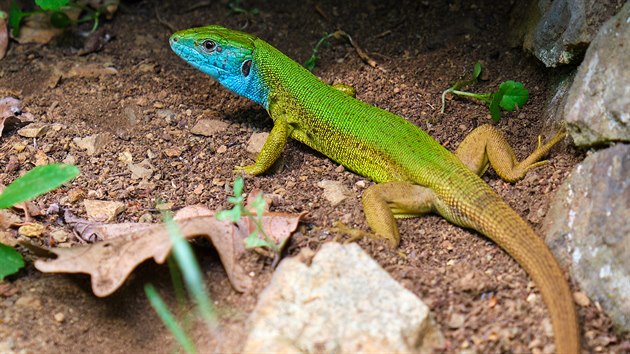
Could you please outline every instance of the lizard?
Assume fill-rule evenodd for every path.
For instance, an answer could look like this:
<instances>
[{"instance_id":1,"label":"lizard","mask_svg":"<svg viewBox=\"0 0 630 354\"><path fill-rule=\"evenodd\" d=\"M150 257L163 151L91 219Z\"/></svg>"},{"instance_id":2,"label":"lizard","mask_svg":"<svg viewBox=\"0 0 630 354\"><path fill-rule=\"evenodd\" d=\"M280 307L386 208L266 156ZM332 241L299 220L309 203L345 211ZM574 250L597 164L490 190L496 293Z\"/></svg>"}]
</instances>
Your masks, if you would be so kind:
<instances>
[{"instance_id":1,"label":"lizard","mask_svg":"<svg viewBox=\"0 0 630 354\"><path fill-rule=\"evenodd\" d=\"M187 63L212 77L228 89L259 104L266 109L274 124L254 164L236 168L235 172L258 176L268 170L279 157L289 137L307 145L354 172L369 178L377 183L364 190L362 203L366 220L373 233L384 239L391 248L399 245L400 237L395 218L414 217L429 213L437 213L453 224L479 232L495 242L522 266L538 287L551 319L557 353L567 354L580 353L580 337L577 316L568 282L556 260L543 241L523 219L500 198L480 177L491 166L502 180L512 182L522 179L527 171L546 162L540 160L566 135L562 129L545 144L539 139L537 148L526 158L519 162L502 132L490 124L479 126L466 136L453 154L427 133L404 118L355 98L344 85L328 85L302 66L263 40L251 34L215 25L177 31L168 39L172 50Z\"/></svg>"}]
</instances>

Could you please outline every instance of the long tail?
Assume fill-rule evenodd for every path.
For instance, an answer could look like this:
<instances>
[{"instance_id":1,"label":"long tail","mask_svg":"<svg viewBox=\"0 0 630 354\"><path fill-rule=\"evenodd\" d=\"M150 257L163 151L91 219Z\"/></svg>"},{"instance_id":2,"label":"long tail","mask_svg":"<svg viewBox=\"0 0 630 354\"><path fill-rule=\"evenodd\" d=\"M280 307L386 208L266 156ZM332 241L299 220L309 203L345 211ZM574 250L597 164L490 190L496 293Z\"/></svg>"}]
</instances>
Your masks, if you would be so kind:
<instances>
[{"instance_id":1,"label":"long tail","mask_svg":"<svg viewBox=\"0 0 630 354\"><path fill-rule=\"evenodd\" d=\"M470 226L488 237L502 248L521 265L537 285L548 310L552 323L555 339L556 352L564 354L580 354L580 337L576 312L571 291L562 271L553 255L544 242L521 217L484 184L476 193L476 201L467 205L465 209L474 210L473 214L478 217L471 218L468 214L465 218L470 222Z\"/></svg>"},{"instance_id":2,"label":"long tail","mask_svg":"<svg viewBox=\"0 0 630 354\"><path fill-rule=\"evenodd\" d=\"M520 264L537 285L550 315L555 338L556 352L563 354L580 354L580 338L577 317L572 295L568 284L559 265L545 243L517 213L513 210L482 180L472 172L463 169L457 173L451 173L452 178L445 178L446 182L432 190L438 195L437 209L440 214L453 223L476 230L491 239Z\"/></svg>"}]
</instances>

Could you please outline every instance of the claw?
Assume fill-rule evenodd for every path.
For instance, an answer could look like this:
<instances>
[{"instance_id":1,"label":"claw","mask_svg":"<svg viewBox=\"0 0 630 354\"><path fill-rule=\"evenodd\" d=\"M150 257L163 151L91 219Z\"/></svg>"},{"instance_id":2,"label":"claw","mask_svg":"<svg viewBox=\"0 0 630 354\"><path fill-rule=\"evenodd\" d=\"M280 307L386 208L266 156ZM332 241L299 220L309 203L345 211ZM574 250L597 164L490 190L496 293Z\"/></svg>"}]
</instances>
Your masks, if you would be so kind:
<instances>
[{"instance_id":1,"label":"claw","mask_svg":"<svg viewBox=\"0 0 630 354\"><path fill-rule=\"evenodd\" d=\"M364 238L367 238L379 241L385 241L391 249L398 247L398 241L384 235L379 234L350 227L339 221L338 220L330 230L334 232L345 234L351 237L343 241L344 245L345 244L356 242Z\"/></svg>"},{"instance_id":2,"label":"claw","mask_svg":"<svg viewBox=\"0 0 630 354\"><path fill-rule=\"evenodd\" d=\"M549 163L551 161L549 160L543 160L532 164L526 167L526 171L528 171L532 169Z\"/></svg>"}]
</instances>

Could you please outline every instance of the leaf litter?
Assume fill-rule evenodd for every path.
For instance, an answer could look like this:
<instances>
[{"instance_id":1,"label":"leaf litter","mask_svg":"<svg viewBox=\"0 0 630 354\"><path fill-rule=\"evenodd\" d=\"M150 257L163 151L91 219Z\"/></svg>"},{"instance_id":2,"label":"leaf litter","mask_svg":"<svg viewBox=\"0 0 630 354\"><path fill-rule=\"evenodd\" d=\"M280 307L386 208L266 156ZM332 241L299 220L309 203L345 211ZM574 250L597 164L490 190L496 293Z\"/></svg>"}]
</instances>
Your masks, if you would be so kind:
<instances>
[{"instance_id":1,"label":"leaf litter","mask_svg":"<svg viewBox=\"0 0 630 354\"><path fill-rule=\"evenodd\" d=\"M58 257L51 260L36 260L35 267L44 273L83 273L91 275L91 283L94 294L100 297L105 297L116 291L135 268L141 263L150 258L159 264L164 263L171 250L171 240L164 224L134 223L107 224L87 221L67 214L68 221L83 240L103 240L92 244L69 248L52 248L47 250ZM184 237L189 240L196 237L207 237L216 249L232 286L239 292L244 292L252 288L252 282L245 269L239 261L246 251L244 241L257 227L248 217L242 217L238 222L220 221L215 218L213 211L201 205L194 205L183 208L175 214L174 219ZM265 212L262 221L263 230L278 244L285 244L305 213L297 214ZM38 247L30 244L29 248Z\"/></svg>"}]
</instances>

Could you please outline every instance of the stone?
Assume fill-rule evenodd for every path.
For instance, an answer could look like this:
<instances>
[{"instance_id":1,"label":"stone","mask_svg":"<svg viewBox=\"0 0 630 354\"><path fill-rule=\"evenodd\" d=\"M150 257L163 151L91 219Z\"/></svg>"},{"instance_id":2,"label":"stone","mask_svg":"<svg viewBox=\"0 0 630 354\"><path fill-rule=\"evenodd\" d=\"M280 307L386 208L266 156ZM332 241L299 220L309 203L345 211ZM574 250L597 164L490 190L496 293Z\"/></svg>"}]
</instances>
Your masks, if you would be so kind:
<instances>
[{"instance_id":1,"label":"stone","mask_svg":"<svg viewBox=\"0 0 630 354\"><path fill-rule=\"evenodd\" d=\"M200 119L193 127L190 132L195 135L212 136L218 133L226 130L229 124L223 121L214 119Z\"/></svg>"},{"instance_id":2,"label":"stone","mask_svg":"<svg viewBox=\"0 0 630 354\"><path fill-rule=\"evenodd\" d=\"M570 271L572 278L591 300L599 302L617 326L626 331L630 331L630 222L630 145L618 144L610 148L596 152L586 158L582 163L578 164L556 194L546 218L544 226L547 243L559 262Z\"/></svg>"},{"instance_id":3,"label":"stone","mask_svg":"<svg viewBox=\"0 0 630 354\"><path fill-rule=\"evenodd\" d=\"M73 141L74 144L81 149L86 151L89 156L101 153L106 145L109 141L109 137L105 134L96 134L83 138L74 138Z\"/></svg>"},{"instance_id":4,"label":"stone","mask_svg":"<svg viewBox=\"0 0 630 354\"><path fill-rule=\"evenodd\" d=\"M268 286L259 297L258 303L250 318L251 329L242 352L298 352L345 353L368 352L430 353L444 347L444 338L434 322L427 306L393 279L356 244L343 245L333 242L324 244L309 265L302 263L303 257L289 258L282 261Z\"/></svg>"},{"instance_id":5,"label":"stone","mask_svg":"<svg viewBox=\"0 0 630 354\"><path fill-rule=\"evenodd\" d=\"M121 202L114 201L110 201L96 200L87 199L83 201L86 210L87 216L89 221L106 222L110 222L114 220L118 214L125 210L125 204Z\"/></svg>"},{"instance_id":6,"label":"stone","mask_svg":"<svg viewBox=\"0 0 630 354\"><path fill-rule=\"evenodd\" d=\"M540 18L531 31L525 35L524 47L531 52L548 67L555 67L561 65L579 63L586 49L602 24L616 13L623 6L624 0L539 0L531 6L535 6Z\"/></svg>"},{"instance_id":7,"label":"stone","mask_svg":"<svg viewBox=\"0 0 630 354\"><path fill-rule=\"evenodd\" d=\"M19 235L29 237L37 237L41 236L45 229L44 225L43 224L35 223L27 223L19 227L18 232Z\"/></svg>"},{"instance_id":8,"label":"stone","mask_svg":"<svg viewBox=\"0 0 630 354\"><path fill-rule=\"evenodd\" d=\"M64 322L65 318L65 317L64 313L60 312L54 314L54 318L56 322L60 323Z\"/></svg>"},{"instance_id":9,"label":"stone","mask_svg":"<svg viewBox=\"0 0 630 354\"><path fill-rule=\"evenodd\" d=\"M167 109L158 109L156 113L156 115L160 118L164 119L168 124L175 121L177 116L176 117L176 113L171 110Z\"/></svg>"},{"instance_id":10,"label":"stone","mask_svg":"<svg viewBox=\"0 0 630 354\"><path fill-rule=\"evenodd\" d=\"M317 183L318 187L323 189L323 196L333 207L338 205L346 199L347 199L351 192L344 186L342 182L338 181L327 180L323 180Z\"/></svg>"},{"instance_id":11,"label":"stone","mask_svg":"<svg viewBox=\"0 0 630 354\"><path fill-rule=\"evenodd\" d=\"M31 295L24 295L22 296L16 300L15 305L19 307L23 307L23 308L32 310L37 311L41 310L42 307L41 300Z\"/></svg>"},{"instance_id":12,"label":"stone","mask_svg":"<svg viewBox=\"0 0 630 354\"><path fill-rule=\"evenodd\" d=\"M55 242L58 243L62 243L67 242L70 236L70 233L62 229L58 229L51 232L50 235Z\"/></svg>"},{"instance_id":13,"label":"stone","mask_svg":"<svg viewBox=\"0 0 630 354\"><path fill-rule=\"evenodd\" d=\"M614 141L630 142L630 74L630 20L630 2L628 2L617 15L604 24L589 48L583 62L580 66L568 97L564 112L568 131L577 146L588 146L607 143Z\"/></svg>"},{"instance_id":14,"label":"stone","mask_svg":"<svg viewBox=\"0 0 630 354\"><path fill-rule=\"evenodd\" d=\"M17 131L18 135L27 138L37 138L43 136L49 129L49 125L44 123L32 123L22 128Z\"/></svg>"},{"instance_id":15,"label":"stone","mask_svg":"<svg viewBox=\"0 0 630 354\"><path fill-rule=\"evenodd\" d=\"M154 168L148 159L146 159L141 162L137 164L128 164L128 168L131 172L131 179L135 180L140 179L146 180L152 176L154 171Z\"/></svg>"},{"instance_id":16,"label":"stone","mask_svg":"<svg viewBox=\"0 0 630 354\"><path fill-rule=\"evenodd\" d=\"M249 139L246 146L246 150L249 155L255 158L260 152L270 133L264 132L259 133L254 133Z\"/></svg>"}]
</instances>

